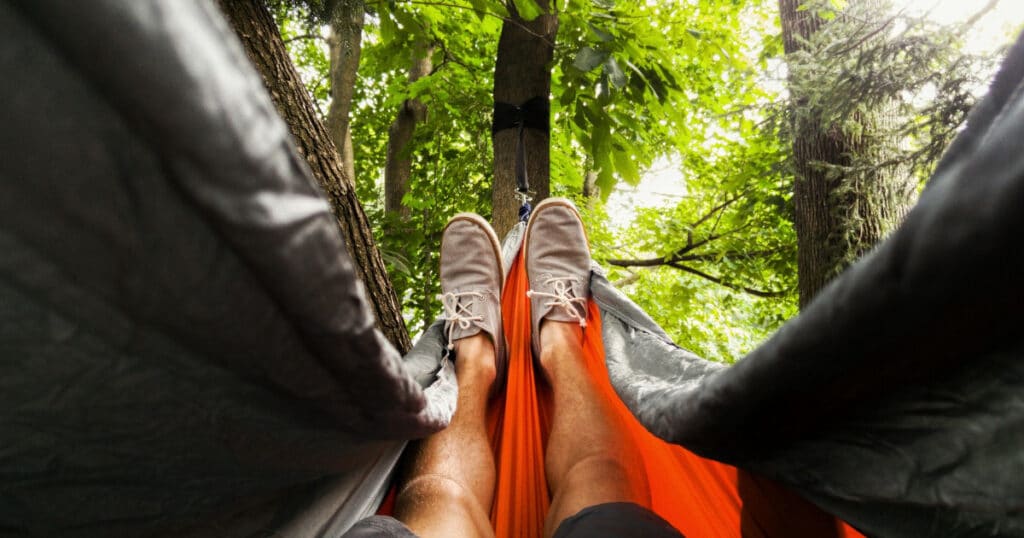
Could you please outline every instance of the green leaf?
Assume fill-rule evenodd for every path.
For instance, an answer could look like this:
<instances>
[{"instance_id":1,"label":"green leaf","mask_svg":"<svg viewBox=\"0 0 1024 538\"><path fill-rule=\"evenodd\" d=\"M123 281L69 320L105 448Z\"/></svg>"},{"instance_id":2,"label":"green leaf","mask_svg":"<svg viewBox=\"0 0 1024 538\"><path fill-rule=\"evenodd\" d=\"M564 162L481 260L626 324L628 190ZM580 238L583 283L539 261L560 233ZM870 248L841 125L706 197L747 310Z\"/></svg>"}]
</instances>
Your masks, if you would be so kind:
<instances>
[{"instance_id":1,"label":"green leaf","mask_svg":"<svg viewBox=\"0 0 1024 538\"><path fill-rule=\"evenodd\" d=\"M631 153L624 150L615 150L612 154L616 170L619 174L629 185L634 186L639 184L641 177L637 166Z\"/></svg>"},{"instance_id":2,"label":"green leaf","mask_svg":"<svg viewBox=\"0 0 1024 538\"><path fill-rule=\"evenodd\" d=\"M421 26L418 22L415 15L402 9L397 9L392 12L399 26L403 32L407 34L411 33L418 34L422 32Z\"/></svg>"},{"instance_id":3,"label":"green leaf","mask_svg":"<svg viewBox=\"0 0 1024 538\"><path fill-rule=\"evenodd\" d=\"M598 175L596 183L601 191L602 197L605 201L611 193L615 183L614 172L614 165L611 154L612 150L610 126L607 121L594 122L593 129L591 153Z\"/></svg>"},{"instance_id":4,"label":"green leaf","mask_svg":"<svg viewBox=\"0 0 1024 538\"><path fill-rule=\"evenodd\" d=\"M582 131L586 131L591 125L586 116L584 112L584 106L578 106L575 112L572 117L573 123Z\"/></svg>"},{"instance_id":5,"label":"green leaf","mask_svg":"<svg viewBox=\"0 0 1024 538\"><path fill-rule=\"evenodd\" d=\"M588 72L596 68L604 62L610 53L603 51L599 51L588 46L584 46L577 54L573 62L573 66L580 71L584 72Z\"/></svg>"},{"instance_id":6,"label":"green leaf","mask_svg":"<svg viewBox=\"0 0 1024 538\"><path fill-rule=\"evenodd\" d=\"M544 10L537 4L535 0L513 0L516 10L521 18L526 21L531 21L544 14Z\"/></svg>"},{"instance_id":7,"label":"green leaf","mask_svg":"<svg viewBox=\"0 0 1024 538\"><path fill-rule=\"evenodd\" d=\"M408 260L401 253L384 249L380 249L380 255L384 262L393 266L396 271L408 276L412 274Z\"/></svg>"},{"instance_id":8,"label":"green leaf","mask_svg":"<svg viewBox=\"0 0 1024 538\"><path fill-rule=\"evenodd\" d=\"M599 106L604 107L608 105L612 102L612 96L610 90L608 77L606 73L602 73L598 81L598 97L597 102Z\"/></svg>"},{"instance_id":9,"label":"green leaf","mask_svg":"<svg viewBox=\"0 0 1024 538\"><path fill-rule=\"evenodd\" d=\"M380 18L380 31L381 37L384 42L392 42L400 35L399 30L393 18L388 14L382 14Z\"/></svg>"},{"instance_id":10,"label":"green leaf","mask_svg":"<svg viewBox=\"0 0 1024 538\"><path fill-rule=\"evenodd\" d=\"M600 189L602 201L607 202L608 199L614 188L615 182L614 174L610 166L604 166L598 171L598 175L595 184Z\"/></svg>"},{"instance_id":11,"label":"green leaf","mask_svg":"<svg viewBox=\"0 0 1024 538\"><path fill-rule=\"evenodd\" d=\"M484 20L486 16L487 9L487 5L486 0L470 0L470 3L476 15L480 20Z\"/></svg>"},{"instance_id":12,"label":"green leaf","mask_svg":"<svg viewBox=\"0 0 1024 538\"><path fill-rule=\"evenodd\" d=\"M617 88L622 88L627 84L627 79L625 74L617 62L613 57L609 57L604 63L604 72L608 77L612 85L613 85Z\"/></svg>"},{"instance_id":13,"label":"green leaf","mask_svg":"<svg viewBox=\"0 0 1024 538\"><path fill-rule=\"evenodd\" d=\"M588 27L598 40L602 42L610 42L614 40L614 36L610 33L602 29L592 22L588 23Z\"/></svg>"}]
</instances>

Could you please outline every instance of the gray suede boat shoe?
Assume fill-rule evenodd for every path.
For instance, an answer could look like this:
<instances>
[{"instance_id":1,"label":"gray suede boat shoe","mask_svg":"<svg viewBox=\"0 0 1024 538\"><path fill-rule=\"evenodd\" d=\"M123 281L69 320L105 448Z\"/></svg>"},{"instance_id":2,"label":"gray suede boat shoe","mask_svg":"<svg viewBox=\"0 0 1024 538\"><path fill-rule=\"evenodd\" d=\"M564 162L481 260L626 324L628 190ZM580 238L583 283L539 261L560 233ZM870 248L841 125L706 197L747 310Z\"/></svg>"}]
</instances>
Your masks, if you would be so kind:
<instances>
[{"instance_id":1,"label":"gray suede boat shoe","mask_svg":"<svg viewBox=\"0 0 1024 538\"><path fill-rule=\"evenodd\" d=\"M440 280L442 292L438 297L442 302L445 312L445 331L448 350L453 350L455 341L484 331L490 336L495 348L497 376L495 387L503 378L507 358L502 323L500 298L504 279L504 272L500 246L497 236L487 221L478 215L470 213L460 213L450 219L443 232L440 255Z\"/></svg>"},{"instance_id":2,"label":"gray suede boat shoe","mask_svg":"<svg viewBox=\"0 0 1024 538\"><path fill-rule=\"evenodd\" d=\"M591 258L586 234L579 214L572 202L563 198L552 198L543 201L534 209L528 223L524 240L524 262L530 288L527 293L531 301L532 341L534 357L540 358L540 325L543 319L566 322L578 322L581 327L586 327L587 307L591 266Z\"/></svg>"}]
</instances>

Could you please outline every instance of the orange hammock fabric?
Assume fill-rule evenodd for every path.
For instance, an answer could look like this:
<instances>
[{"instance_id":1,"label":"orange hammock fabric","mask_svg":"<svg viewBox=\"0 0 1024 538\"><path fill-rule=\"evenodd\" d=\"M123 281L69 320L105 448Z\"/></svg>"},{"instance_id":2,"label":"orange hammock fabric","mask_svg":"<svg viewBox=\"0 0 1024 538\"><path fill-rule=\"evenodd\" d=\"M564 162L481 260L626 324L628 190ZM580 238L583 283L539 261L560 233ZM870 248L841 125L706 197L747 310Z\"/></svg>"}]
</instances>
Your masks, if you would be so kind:
<instances>
[{"instance_id":1,"label":"orange hammock fabric","mask_svg":"<svg viewBox=\"0 0 1024 538\"><path fill-rule=\"evenodd\" d=\"M584 354L589 373L598 384L603 395L623 418L627 435L639 448L644 468L636 468L636 477L646 476L651 495L651 509L690 538L721 537L787 537L842 538L863 536L851 527L774 482L728 465L700 457L679 446L664 442L651 434L633 417L612 388L605 365L599 308L590 299L587 326L584 335ZM510 270L502 297L502 311L509 352L509 363L505 395L493 401L489 410L488 425L497 467L497 483L490 519L498 537L542 537L550 496L545 476L544 449L551 423L552 408L550 390L535 369L531 350L529 301L526 295L528 285L521 255L517 256ZM393 488L386 505L393 504ZM389 506L380 513L390 513Z\"/></svg>"},{"instance_id":2,"label":"orange hammock fabric","mask_svg":"<svg viewBox=\"0 0 1024 538\"><path fill-rule=\"evenodd\" d=\"M584 355L590 375L599 385L603 395L625 419L629 435L640 448L644 467L636 473L645 473L651 491L652 509L688 537L852 537L861 535L849 526L773 482L727 465L699 457L681 447L667 443L653 436L632 415L618 397L610 383L604 359L600 314L593 300L589 302L588 324L584 334ZM510 271L502 297L504 328L509 349L509 365L505 397L493 402L490 417L491 437L497 463L497 485L490 517L498 537L541 536L550 499L544 471L544 448L551 421L550 391L540 379L532 361L529 301L526 296L528 285L521 255L517 256Z\"/></svg>"}]
</instances>

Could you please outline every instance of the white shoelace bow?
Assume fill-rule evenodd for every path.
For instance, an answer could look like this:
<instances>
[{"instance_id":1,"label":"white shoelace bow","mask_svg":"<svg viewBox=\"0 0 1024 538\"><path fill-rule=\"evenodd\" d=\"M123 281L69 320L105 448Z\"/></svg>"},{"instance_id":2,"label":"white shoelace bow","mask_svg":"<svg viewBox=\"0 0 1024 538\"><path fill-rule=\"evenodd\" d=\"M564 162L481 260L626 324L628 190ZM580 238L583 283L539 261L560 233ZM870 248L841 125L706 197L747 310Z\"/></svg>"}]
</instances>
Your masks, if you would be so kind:
<instances>
[{"instance_id":1,"label":"white shoelace bow","mask_svg":"<svg viewBox=\"0 0 1024 538\"><path fill-rule=\"evenodd\" d=\"M454 345L452 339L456 325L463 330L471 328L473 322L479 322L483 321L483 317L479 315L475 316L471 315L470 307L473 303L469 301L465 303L460 302L461 297L475 297L478 299L485 299L484 293L477 291L467 291L458 293L452 292L437 295L437 298L441 301L445 311L445 316L448 321L448 330L447 339L448 341L447 350L454 350Z\"/></svg>"},{"instance_id":2,"label":"white shoelace bow","mask_svg":"<svg viewBox=\"0 0 1024 538\"><path fill-rule=\"evenodd\" d=\"M572 290L570 283L571 279L552 277L554 278L547 278L544 283L551 286L554 293L549 293L532 290L527 290L527 296L531 298L534 296L546 297L552 299L543 305L547 307L561 307L574 319L578 321L581 327L586 328L586 321L585 317L581 316L574 303L579 305L585 312L586 306L586 297L575 297L570 294Z\"/></svg>"}]
</instances>

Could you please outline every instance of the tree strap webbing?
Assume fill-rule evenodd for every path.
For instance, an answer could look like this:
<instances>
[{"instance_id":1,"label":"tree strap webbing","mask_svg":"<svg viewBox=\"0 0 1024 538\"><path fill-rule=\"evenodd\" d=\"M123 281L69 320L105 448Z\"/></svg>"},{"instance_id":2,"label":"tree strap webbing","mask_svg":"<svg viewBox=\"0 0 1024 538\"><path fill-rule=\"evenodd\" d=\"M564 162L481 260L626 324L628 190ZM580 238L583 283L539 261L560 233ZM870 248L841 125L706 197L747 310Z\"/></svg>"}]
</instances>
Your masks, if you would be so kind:
<instances>
[{"instance_id":1,"label":"tree strap webbing","mask_svg":"<svg viewBox=\"0 0 1024 538\"><path fill-rule=\"evenodd\" d=\"M494 106L494 112L492 124L492 135L502 130L513 128L517 129L517 141L515 170L517 191L523 199L523 204L519 212L520 220L526 221L532 209L528 201L529 181L526 164L525 137L525 129L529 128L549 133L550 127L549 115L550 107L547 97L536 96L519 105L495 101Z\"/></svg>"}]
</instances>

